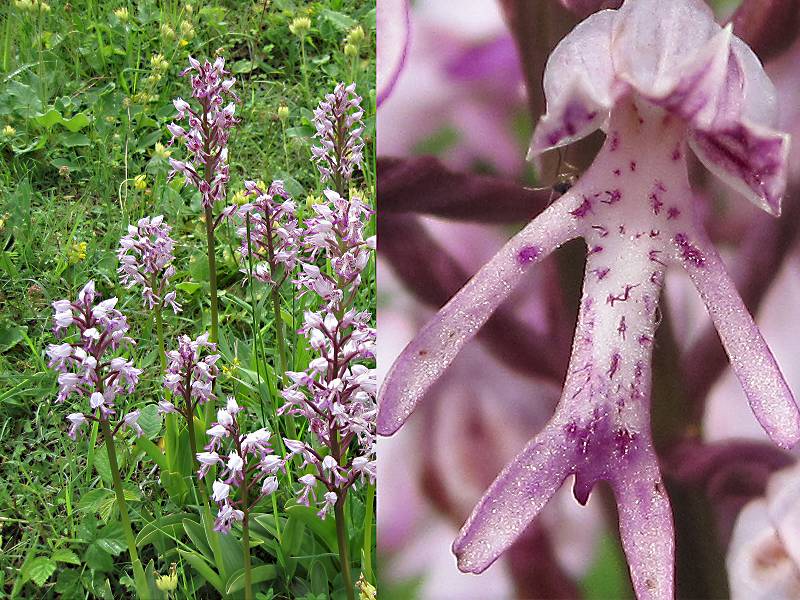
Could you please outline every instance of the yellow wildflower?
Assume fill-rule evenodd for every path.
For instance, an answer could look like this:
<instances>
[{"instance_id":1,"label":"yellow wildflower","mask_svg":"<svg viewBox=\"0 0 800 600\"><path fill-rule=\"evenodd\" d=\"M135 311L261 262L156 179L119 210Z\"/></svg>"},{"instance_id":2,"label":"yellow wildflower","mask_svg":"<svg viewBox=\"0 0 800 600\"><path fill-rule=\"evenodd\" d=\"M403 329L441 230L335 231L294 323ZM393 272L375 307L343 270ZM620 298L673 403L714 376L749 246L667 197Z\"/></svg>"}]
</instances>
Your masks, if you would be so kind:
<instances>
[{"instance_id":1,"label":"yellow wildflower","mask_svg":"<svg viewBox=\"0 0 800 600\"><path fill-rule=\"evenodd\" d=\"M296 17L289 26L289 29L292 34L300 37L304 37L308 32L311 28L311 22L310 18L306 17Z\"/></svg>"}]
</instances>

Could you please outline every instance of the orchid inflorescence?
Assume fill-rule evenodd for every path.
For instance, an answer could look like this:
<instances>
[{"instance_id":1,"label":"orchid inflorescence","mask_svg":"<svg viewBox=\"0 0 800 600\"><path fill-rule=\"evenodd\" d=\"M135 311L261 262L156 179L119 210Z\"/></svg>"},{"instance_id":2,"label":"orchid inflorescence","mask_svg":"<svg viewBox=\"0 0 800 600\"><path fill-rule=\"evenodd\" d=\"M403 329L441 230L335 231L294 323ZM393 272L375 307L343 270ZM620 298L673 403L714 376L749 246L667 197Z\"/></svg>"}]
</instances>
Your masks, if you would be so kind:
<instances>
[{"instance_id":1,"label":"orchid inflorescence","mask_svg":"<svg viewBox=\"0 0 800 600\"><path fill-rule=\"evenodd\" d=\"M217 362L220 358L220 354L215 354L216 344L209 341L209 334L205 333L193 340L187 335L180 336L178 348L167 353L168 364L164 378L164 387L171 392L173 398L183 400L177 405L165 399L159 402L159 412L166 414L175 413L183 415L188 423L192 422L196 407L217 399L212 390L218 373ZM203 350L206 349L205 356Z\"/></svg>"},{"instance_id":2,"label":"orchid inflorescence","mask_svg":"<svg viewBox=\"0 0 800 600\"><path fill-rule=\"evenodd\" d=\"M291 274L297 263L303 231L298 225L295 203L286 191L282 181L274 180L266 190L261 182L245 181L246 196L254 199L241 206L234 205L226 209L226 213L245 222L237 230L241 243L241 256L256 258L252 277L271 286L280 287Z\"/></svg>"},{"instance_id":3,"label":"orchid inflorescence","mask_svg":"<svg viewBox=\"0 0 800 600\"><path fill-rule=\"evenodd\" d=\"M302 466L313 465L314 472L302 476L298 503L309 506L319 482L325 487L319 517L324 518L331 509L343 505L348 490L357 480L375 480L375 403L376 385L375 370L362 363L375 359L375 329L369 325L372 315L367 311L360 312L353 308L363 272L375 247L375 237L365 238L365 229L372 214L371 209L358 198L343 198L338 191L328 190L323 191L326 201L313 205L314 215L306 219L303 242L307 255L301 262L302 269L294 282L302 294L312 292L326 302L320 311L306 311L303 325L300 330L317 356L304 371L286 373L293 383L281 392L287 403L278 412L304 417L316 439L316 445L300 440L284 439L289 458L299 455L303 460ZM347 157L348 167L337 170L339 187L344 189L361 160L361 113L356 100L346 100L355 95L354 86L339 84L333 95L328 95L315 113L318 123L339 123L335 139L329 144L323 139L323 147L314 148L314 156ZM314 263L323 258L331 264L331 274L327 273ZM355 441L355 455L348 456L348 450ZM321 167L323 182L330 175ZM346 116L349 109L356 110L350 117Z\"/></svg>"},{"instance_id":4,"label":"orchid inflorescence","mask_svg":"<svg viewBox=\"0 0 800 600\"><path fill-rule=\"evenodd\" d=\"M199 190L204 208L212 207L215 202L224 200L229 176L227 143L231 130L239 121L235 116L235 103L240 100L232 90L235 79L225 77L230 74L226 69L223 57L217 57L213 63L206 61L202 63L189 56L190 65L181 75L191 74L192 97L199 102L199 108L194 108L182 98L175 99L173 103L178 112L177 119L188 123L188 129L176 123L169 124L168 128L173 137L170 143L174 143L175 139L183 139L191 156L190 160L182 161L170 158L171 169L170 178L182 173L187 182Z\"/></svg>"},{"instance_id":5,"label":"orchid inflorescence","mask_svg":"<svg viewBox=\"0 0 800 600\"><path fill-rule=\"evenodd\" d=\"M136 225L129 225L127 234L120 239L120 247L117 254L120 265L118 271L120 275L120 283L129 289L137 285L141 285L143 299L148 309L162 310L168 304L176 314L182 309L176 301L176 291L168 291L169 279L176 273L173 264L175 242L170 236L171 227L164 222L163 216L145 217L139 220Z\"/></svg>"},{"instance_id":6,"label":"orchid inflorescence","mask_svg":"<svg viewBox=\"0 0 800 600\"><path fill-rule=\"evenodd\" d=\"M340 82L332 93L328 94L314 111L315 136L321 144L312 147L312 158L317 164L323 183L332 179L339 191L339 182L351 180L355 167L360 165L363 159L363 141L361 137L364 128L362 123L363 111L360 105L362 98L355 93L355 84L346 85Z\"/></svg>"},{"instance_id":7,"label":"orchid inflorescence","mask_svg":"<svg viewBox=\"0 0 800 600\"><path fill-rule=\"evenodd\" d=\"M116 309L117 297L101 301L93 281L89 281L78 294L77 300L73 302L67 299L54 302L54 332L57 337L63 336L70 328L75 327L79 336L76 341L48 345L47 353L50 358L49 367L59 372L58 379L59 391L56 402L63 403L75 392L89 398L89 413L77 412L68 415L67 419L70 423L69 436L75 440L82 425L89 421L108 421L115 413L115 401L118 395L132 393L138 383L141 370L134 367L133 361L112 355L124 345L134 346L135 342L126 335L129 329L126 317ZM137 436L143 433L138 421L141 411L133 410L117 421L114 434L124 426L134 431Z\"/></svg>"},{"instance_id":8,"label":"orchid inflorescence","mask_svg":"<svg viewBox=\"0 0 800 600\"><path fill-rule=\"evenodd\" d=\"M589 169L574 186L517 235L465 285L405 349L388 374L381 390L378 432L394 434L461 350L533 266L568 240L583 236L588 248L583 294L571 357L560 402L550 422L497 477L464 526L453 547L462 571L481 573L515 541L568 477L574 475L574 496L584 504L597 481L608 480L616 498L622 540L638 598L672 598L674 591L674 546L672 516L650 432L651 362L660 296L667 266L681 265L702 297L758 421L776 444L791 448L800 438L800 411L775 361L697 216L686 169L689 148L712 173L768 212L777 215L786 182L787 135L776 130L775 91L753 52L727 28L717 25L709 8L698 0L627 0L620 9L599 11L577 26L552 52L543 78L548 109L534 133L530 156L570 144L602 127L607 140Z\"/></svg>"},{"instance_id":9,"label":"orchid inflorescence","mask_svg":"<svg viewBox=\"0 0 800 600\"><path fill-rule=\"evenodd\" d=\"M240 415L244 410L233 397L229 397L225 408L217 411L217 420L207 432L210 440L204 451L196 455L201 466L197 476L202 480L211 468L221 464L222 469L212 486L212 499L219 507L214 529L222 533L229 533L234 523L244 521L253 507L278 489L276 474L284 465L284 460L274 453L270 441L272 434L265 427L247 434L243 431Z\"/></svg>"}]
</instances>

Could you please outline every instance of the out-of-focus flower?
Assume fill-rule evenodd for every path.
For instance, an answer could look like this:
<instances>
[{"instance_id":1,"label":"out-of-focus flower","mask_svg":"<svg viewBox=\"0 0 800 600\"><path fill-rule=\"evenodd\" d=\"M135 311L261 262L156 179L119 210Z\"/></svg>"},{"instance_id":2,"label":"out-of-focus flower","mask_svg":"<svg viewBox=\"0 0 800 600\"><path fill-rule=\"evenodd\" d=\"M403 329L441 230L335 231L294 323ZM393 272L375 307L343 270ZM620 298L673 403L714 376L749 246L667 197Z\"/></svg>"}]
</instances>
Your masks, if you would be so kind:
<instances>
[{"instance_id":1,"label":"out-of-focus flower","mask_svg":"<svg viewBox=\"0 0 800 600\"><path fill-rule=\"evenodd\" d=\"M728 551L727 564L731 595L733 599L766 600L796 598L800 592L800 513L800 468L795 465L773 475L769 481L765 497L754 500L744 507L737 520Z\"/></svg>"},{"instance_id":2,"label":"out-of-focus flower","mask_svg":"<svg viewBox=\"0 0 800 600\"><path fill-rule=\"evenodd\" d=\"M148 309L161 311L168 304L176 314L182 309L176 301L176 291L168 291L170 278L175 274L175 267L173 266L175 242L170 236L171 227L164 222L163 215L153 217L145 217L139 220L136 225L129 225L127 234L121 238L117 255L120 262L120 282L129 289L137 285L142 286L142 297Z\"/></svg>"},{"instance_id":3,"label":"out-of-focus flower","mask_svg":"<svg viewBox=\"0 0 800 600\"><path fill-rule=\"evenodd\" d=\"M85 260L87 256L87 242L79 242L75 241L68 249L67 254L68 264L74 265Z\"/></svg>"},{"instance_id":4,"label":"out-of-focus flower","mask_svg":"<svg viewBox=\"0 0 800 600\"><path fill-rule=\"evenodd\" d=\"M531 149L532 155L579 140L601 126L608 132L604 148L579 182L512 240L458 293L404 351L383 384L378 431L390 435L405 421L420 399L531 266L570 238L584 237L589 249L578 327L562 399L551 422L498 476L463 528L453 547L462 570L481 573L519 536L569 475L575 474L574 496L584 504L597 480L609 480L617 501L621 536L639 598L667 598L673 595L673 540L671 512L651 440L649 418L650 374L657 305L667 264L682 265L701 294L759 422L776 443L789 447L800 438L800 414L780 371L707 236L696 220L686 173L687 144L711 171L766 210L777 214L785 183L786 135L772 129L775 115L770 83L751 51L727 29L717 26L709 9L699 1L683 0L660 6L653 0L628 0L619 11L602 11L587 19L559 44L549 59L544 85L549 110L536 128Z\"/></svg>"},{"instance_id":5,"label":"out-of-focus flower","mask_svg":"<svg viewBox=\"0 0 800 600\"><path fill-rule=\"evenodd\" d=\"M155 580L157 589L164 592L171 592L177 590L178 578L176 570L177 566L176 563L172 563L168 575L156 575Z\"/></svg>"},{"instance_id":6,"label":"out-of-focus flower","mask_svg":"<svg viewBox=\"0 0 800 600\"><path fill-rule=\"evenodd\" d=\"M129 20L129 12L127 7L121 7L114 10L113 13L117 18L120 22L125 23Z\"/></svg>"},{"instance_id":7,"label":"out-of-focus flower","mask_svg":"<svg viewBox=\"0 0 800 600\"><path fill-rule=\"evenodd\" d=\"M310 18L306 17L297 17L289 24L289 29L292 34L298 37L303 38L310 31L311 27L311 22Z\"/></svg>"},{"instance_id":8,"label":"out-of-focus flower","mask_svg":"<svg viewBox=\"0 0 800 600\"><path fill-rule=\"evenodd\" d=\"M16 133L16 129L10 125L6 125L3 129L3 135L6 137L13 137Z\"/></svg>"},{"instance_id":9,"label":"out-of-focus flower","mask_svg":"<svg viewBox=\"0 0 800 600\"><path fill-rule=\"evenodd\" d=\"M288 119L290 114L289 107L281 103L277 110L277 115L280 121L285 121Z\"/></svg>"},{"instance_id":10,"label":"out-of-focus flower","mask_svg":"<svg viewBox=\"0 0 800 600\"><path fill-rule=\"evenodd\" d=\"M377 40L377 103L379 107L391 93L403 68L409 47L411 23L410 16L410 9L408 0L384 0L378 5L377 16L377 29L380 33Z\"/></svg>"}]
</instances>

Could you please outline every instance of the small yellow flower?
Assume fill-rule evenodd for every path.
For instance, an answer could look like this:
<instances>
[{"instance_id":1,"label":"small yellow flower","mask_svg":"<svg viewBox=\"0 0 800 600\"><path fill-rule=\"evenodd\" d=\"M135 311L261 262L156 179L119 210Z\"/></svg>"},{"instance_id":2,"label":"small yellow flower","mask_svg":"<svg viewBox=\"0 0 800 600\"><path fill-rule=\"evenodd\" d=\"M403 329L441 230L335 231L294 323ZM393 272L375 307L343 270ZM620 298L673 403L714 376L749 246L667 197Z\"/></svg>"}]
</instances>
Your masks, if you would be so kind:
<instances>
[{"instance_id":1,"label":"small yellow flower","mask_svg":"<svg viewBox=\"0 0 800 600\"><path fill-rule=\"evenodd\" d=\"M51 8L47 3L43 2L39 1L41 2L38 2L38 7L39 11L44 13L49 12L50 12Z\"/></svg>"},{"instance_id":2,"label":"small yellow flower","mask_svg":"<svg viewBox=\"0 0 800 600\"><path fill-rule=\"evenodd\" d=\"M359 54L359 49L357 45L349 42L344 45L344 55L349 58L356 58Z\"/></svg>"},{"instance_id":3,"label":"small yellow flower","mask_svg":"<svg viewBox=\"0 0 800 600\"><path fill-rule=\"evenodd\" d=\"M359 600L377 600L377 592L376 587L369 582L365 579L363 573L362 573L357 581L356 586L359 591Z\"/></svg>"},{"instance_id":4,"label":"small yellow flower","mask_svg":"<svg viewBox=\"0 0 800 600\"><path fill-rule=\"evenodd\" d=\"M67 258L70 265L74 265L86 259L87 255L87 242L74 242L67 252Z\"/></svg>"},{"instance_id":5,"label":"small yellow flower","mask_svg":"<svg viewBox=\"0 0 800 600\"><path fill-rule=\"evenodd\" d=\"M157 575L155 579L156 586L160 591L169 592L173 591L177 588L178 580L176 569L176 563L172 563L170 567L170 571L168 575Z\"/></svg>"},{"instance_id":6,"label":"small yellow flower","mask_svg":"<svg viewBox=\"0 0 800 600\"><path fill-rule=\"evenodd\" d=\"M309 207L315 206L314 205L323 203L323 198L320 196L308 195L306 198L306 205Z\"/></svg>"},{"instance_id":7,"label":"small yellow flower","mask_svg":"<svg viewBox=\"0 0 800 600\"><path fill-rule=\"evenodd\" d=\"M246 203L247 199L245 194L245 190L241 189L234 193L232 197L232 202L237 205L240 206Z\"/></svg>"},{"instance_id":8,"label":"small yellow flower","mask_svg":"<svg viewBox=\"0 0 800 600\"><path fill-rule=\"evenodd\" d=\"M311 28L311 22L310 18L306 17L296 17L289 26L289 29L292 34L300 37L304 37L308 32Z\"/></svg>"},{"instance_id":9,"label":"small yellow flower","mask_svg":"<svg viewBox=\"0 0 800 600\"><path fill-rule=\"evenodd\" d=\"M141 191L145 190L147 187L146 174L139 174L134 179L134 189Z\"/></svg>"},{"instance_id":10,"label":"small yellow flower","mask_svg":"<svg viewBox=\"0 0 800 600\"><path fill-rule=\"evenodd\" d=\"M193 12L193 6L190 4L186 4L184 8L186 12L186 13L191 15Z\"/></svg>"},{"instance_id":11,"label":"small yellow flower","mask_svg":"<svg viewBox=\"0 0 800 600\"><path fill-rule=\"evenodd\" d=\"M10 125L6 125L3 129L3 135L6 137L13 137L16 133L16 129Z\"/></svg>"},{"instance_id":12,"label":"small yellow flower","mask_svg":"<svg viewBox=\"0 0 800 600\"><path fill-rule=\"evenodd\" d=\"M166 23L161 25L160 31L162 38L168 41L176 39L176 31Z\"/></svg>"},{"instance_id":13,"label":"small yellow flower","mask_svg":"<svg viewBox=\"0 0 800 600\"><path fill-rule=\"evenodd\" d=\"M127 7L121 7L113 11L114 15L119 19L119 21L124 23L129 20L129 12Z\"/></svg>"},{"instance_id":14,"label":"small yellow flower","mask_svg":"<svg viewBox=\"0 0 800 600\"><path fill-rule=\"evenodd\" d=\"M289 118L290 114L289 107L281 103L277 110L277 116L281 121L285 121Z\"/></svg>"},{"instance_id":15,"label":"small yellow flower","mask_svg":"<svg viewBox=\"0 0 800 600\"><path fill-rule=\"evenodd\" d=\"M230 364L223 364L222 369L223 374L227 377L232 377L240 367L240 362L237 357L234 357Z\"/></svg>"},{"instance_id":16,"label":"small yellow flower","mask_svg":"<svg viewBox=\"0 0 800 600\"><path fill-rule=\"evenodd\" d=\"M150 61L151 66L155 71L160 72L164 72L169 68L169 63L162 54L158 53L151 56Z\"/></svg>"},{"instance_id":17,"label":"small yellow flower","mask_svg":"<svg viewBox=\"0 0 800 600\"><path fill-rule=\"evenodd\" d=\"M171 155L171 150L166 149L166 147L162 143L158 142L155 145L153 156L160 159L167 160Z\"/></svg>"},{"instance_id":18,"label":"small yellow flower","mask_svg":"<svg viewBox=\"0 0 800 600\"><path fill-rule=\"evenodd\" d=\"M185 39L181 39L180 41L179 39L179 46L182 47L183 47L187 46L189 42Z\"/></svg>"},{"instance_id":19,"label":"small yellow flower","mask_svg":"<svg viewBox=\"0 0 800 600\"><path fill-rule=\"evenodd\" d=\"M187 39L191 39L195 36L195 31L193 26L191 22L187 20L183 20L180 24L180 31L182 36Z\"/></svg>"},{"instance_id":20,"label":"small yellow flower","mask_svg":"<svg viewBox=\"0 0 800 600\"><path fill-rule=\"evenodd\" d=\"M365 33L363 28L359 25L351 29L349 33L348 33L346 41L357 46L361 44L365 37Z\"/></svg>"}]
</instances>

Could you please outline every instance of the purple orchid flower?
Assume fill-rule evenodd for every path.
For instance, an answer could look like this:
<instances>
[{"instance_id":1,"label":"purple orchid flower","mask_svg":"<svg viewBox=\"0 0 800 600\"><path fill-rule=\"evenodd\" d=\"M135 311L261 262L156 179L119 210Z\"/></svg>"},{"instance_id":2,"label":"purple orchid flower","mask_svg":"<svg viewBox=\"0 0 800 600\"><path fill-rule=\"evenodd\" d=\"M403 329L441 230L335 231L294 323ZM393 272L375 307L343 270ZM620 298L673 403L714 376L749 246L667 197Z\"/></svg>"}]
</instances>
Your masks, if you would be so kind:
<instances>
[{"instance_id":1,"label":"purple orchid flower","mask_svg":"<svg viewBox=\"0 0 800 600\"><path fill-rule=\"evenodd\" d=\"M548 109L534 133L530 156L572 143L601 128L608 134L602 150L579 182L511 240L439 313L406 348L388 374L380 393L378 432L390 436L404 423L422 397L532 266L568 240L583 236L588 248L583 298L562 398L551 421L499 475L467 521L453 547L462 570L479 574L516 540L569 475L575 475L574 495L583 504L597 480L609 480L617 501L621 535L638 598L672 598L674 549L672 516L653 447L649 424L652 350L658 304L667 265L678 264L685 269L703 299L758 421L776 444L791 448L800 438L800 413L780 370L696 215L685 162L689 147L713 174L768 212L777 216L786 181L788 135L775 131L775 91L753 52L727 28L717 25L709 8L698 0L679 0L666 4L650 0L628 0L620 9L599 11L577 26L551 54L543 80Z\"/></svg>"}]
</instances>

